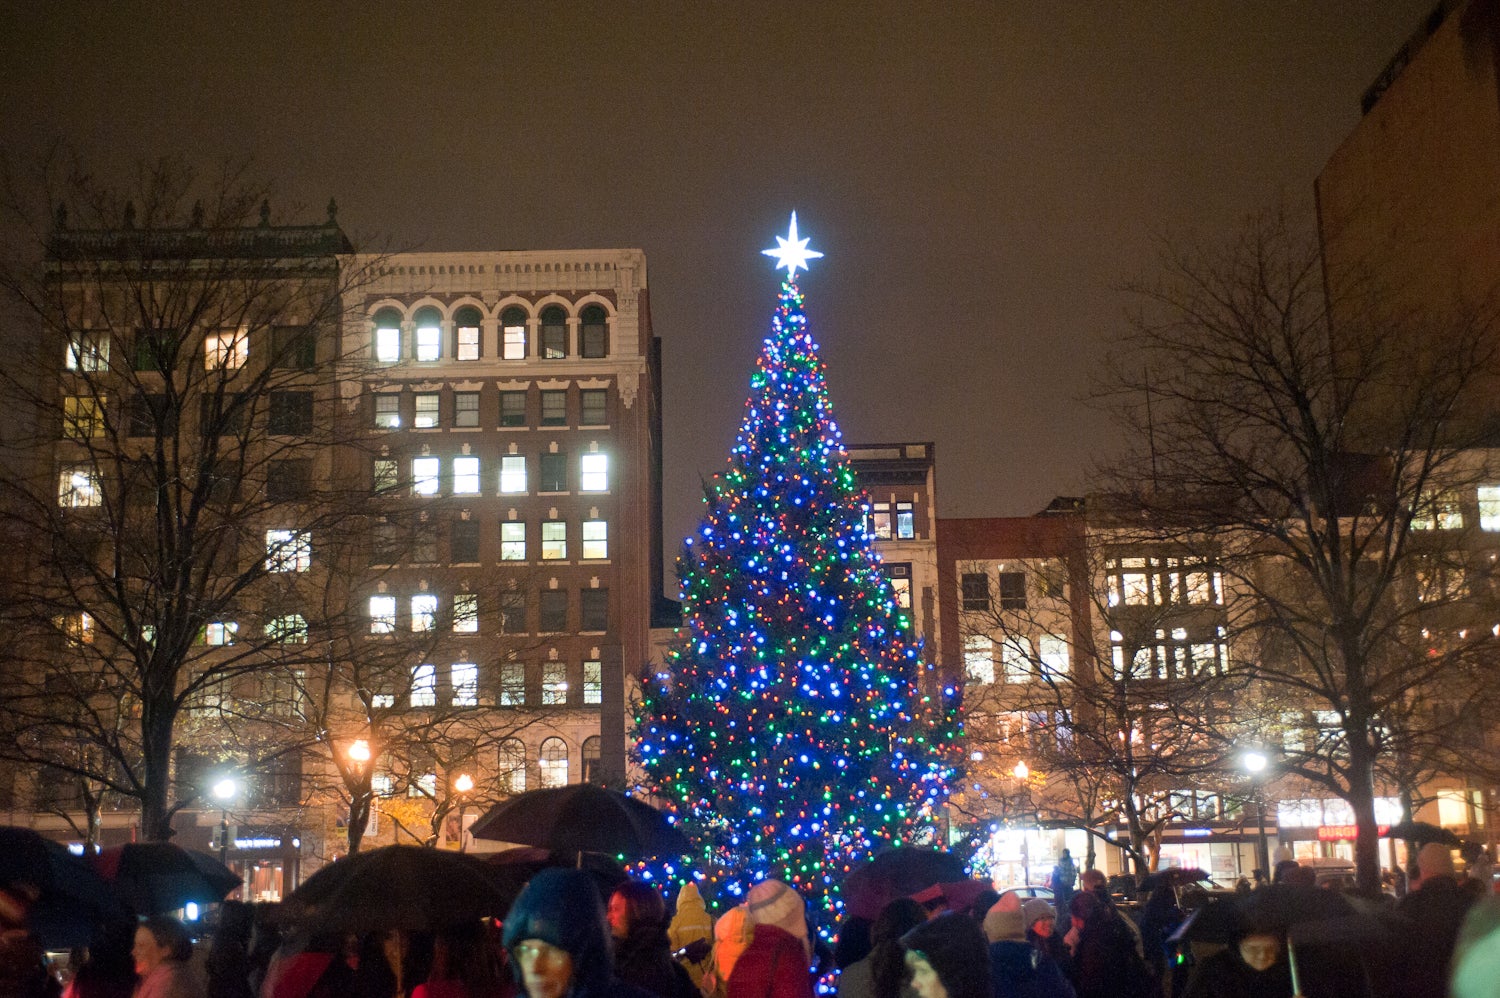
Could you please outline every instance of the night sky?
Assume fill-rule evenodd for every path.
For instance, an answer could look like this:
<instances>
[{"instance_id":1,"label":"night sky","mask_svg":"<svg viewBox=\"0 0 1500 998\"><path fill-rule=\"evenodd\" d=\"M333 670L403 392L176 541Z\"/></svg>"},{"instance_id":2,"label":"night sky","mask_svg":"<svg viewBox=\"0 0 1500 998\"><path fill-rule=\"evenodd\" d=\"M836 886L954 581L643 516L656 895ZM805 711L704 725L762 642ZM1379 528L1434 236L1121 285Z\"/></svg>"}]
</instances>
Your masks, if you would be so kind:
<instances>
[{"instance_id":1,"label":"night sky","mask_svg":"<svg viewBox=\"0 0 1500 998\"><path fill-rule=\"evenodd\" d=\"M1112 438L1107 419L1080 404L1090 370L1124 322L1122 282L1151 273L1158 234L1226 235L1243 215L1286 199L1310 209L1312 179L1358 119L1360 97L1434 0L973 3L410 3L406 4L53 2L10 4L0 64L0 149L23 162L59 139L72 143L103 176L170 152L205 163L251 155L283 193L274 207L317 222L330 195L355 241L413 250L641 247L647 252L654 327L664 346L667 547L670 556L698 518L699 477L721 469L734 437L753 364L775 303L777 276L766 249L796 208L803 234L826 254L802 280L813 331L821 346L845 442L935 441L941 516L1024 515L1079 489Z\"/></svg>"}]
</instances>

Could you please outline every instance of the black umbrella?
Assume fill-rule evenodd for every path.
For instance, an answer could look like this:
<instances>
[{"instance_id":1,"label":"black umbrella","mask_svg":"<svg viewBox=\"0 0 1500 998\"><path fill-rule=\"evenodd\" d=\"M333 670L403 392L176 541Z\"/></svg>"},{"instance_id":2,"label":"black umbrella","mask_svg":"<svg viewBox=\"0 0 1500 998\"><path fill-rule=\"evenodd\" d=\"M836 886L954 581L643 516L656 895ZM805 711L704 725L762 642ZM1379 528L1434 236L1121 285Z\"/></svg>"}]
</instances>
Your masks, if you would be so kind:
<instances>
[{"instance_id":1,"label":"black umbrella","mask_svg":"<svg viewBox=\"0 0 1500 998\"><path fill-rule=\"evenodd\" d=\"M165 842L128 843L107 849L91 859L94 869L110 882L121 899L139 914L146 915L167 912L183 907L189 902L206 903L221 901L231 892L242 885L241 877L211 855Z\"/></svg>"},{"instance_id":2,"label":"black umbrella","mask_svg":"<svg viewBox=\"0 0 1500 998\"><path fill-rule=\"evenodd\" d=\"M28 928L38 943L49 948L63 948L88 944L102 925L130 917L113 890L81 857L75 856L62 844L46 838L31 829L3 826L0 830L0 887L25 904Z\"/></svg>"},{"instance_id":3,"label":"black umbrella","mask_svg":"<svg viewBox=\"0 0 1500 998\"><path fill-rule=\"evenodd\" d=\"M541 847L564 854L598 853L636 857L683 855L691 849L685 836L658 809L616 791L587 784L572 785L528 791L497 805L470 826L473 837Z\"/></svg>"},{"instance_id":4,"label":"black umbrella","mask_svg":"<svg viewBox=\"0 0 1500 998\"><path fill-rule=\"evenodd\" d=\"M405 845L394 845L358 853L322 867L286 898L286 905L313 931L359 933L397 929L428 932L486 916L503 916L514 896L501 889L487 864L472 856L448 850Z\"/></svg>"},{"instance_id":5,"label":"black umbrella","mask_svg":"<svg viewBox=\"0 0 1500 998\"><path fill-rule=\"evenodd\" d=\"M624 869L612 859L601 854L576 854L569 856L537 847L522 846L480 856L491 869L494 880L509 900L513 900L536 873L549 868L581 868L593 879L602 899L606 901L613 891L629 878Z\"/></svg>"},{"instance_id":6,"label":"black umbrella","mask_svg":"<svg viewBox=\"0 0 1500 998\"><path fill-rule=\"evenodd\" d=\"M1228 943L1238 938L1248 924L1288 932L1295 926L1317 921L1349 918L1355 914L1355 908L1345 895L1324 888L1287 884L1272 884L1235 898L1216 899L1191 914L1171 938L1173 942L1186 941Z\"/></svg>"},{"instance_id":7,"label":"black umbrella","mask_svg":"<svg viewBox=\"0 0 1500 998\"><path fill-rule=\"evenodd\" d=\"M1434 842L1457 848L1462 844L1458 835L1447 829L1424 821L1410 820L1391 825L1385 833L1385 837L1404 840L1419 845Z\"/></svg>"},{"instance_id":8,"label":"black umbrella","mask_svg":"<svg viewBox=\"0 0 1500 998\"><path fill-rule=\"evenodd\" d=\"M846 912L851 916L874 920L889 902L897 898L908 897L934 885L966 880L968 876L962 859L951 854L923 848L898 847L879 854L868 863L851 871L843 882L841 890Z\"/></svg>"}]
</instances>

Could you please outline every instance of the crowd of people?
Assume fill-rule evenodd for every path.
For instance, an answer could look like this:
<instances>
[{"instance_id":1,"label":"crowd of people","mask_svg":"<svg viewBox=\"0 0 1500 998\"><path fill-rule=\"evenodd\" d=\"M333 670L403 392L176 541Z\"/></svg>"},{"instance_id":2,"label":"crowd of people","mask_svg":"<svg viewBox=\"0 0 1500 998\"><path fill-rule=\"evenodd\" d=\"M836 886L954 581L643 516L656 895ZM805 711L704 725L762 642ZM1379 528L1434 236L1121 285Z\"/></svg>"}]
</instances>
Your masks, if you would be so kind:
<instances>
[{"instance_id":1,"label":"crowd of people","mask_svg":"<svg viewBox=\"0 0 1500 998\"><path fill-rule=\"evenodd\" d=\"M1365 995L1407 998L1500 998L1500 903L1476 877L1460 878L1446 846L1424 847L1408 894L1387 906L1391 921L1349 919L1335 927L1366 934L1341 940L1332 957L1295 968L1284 914L1246 903L1229 936L1209 946L1189 946L1177 935L1191 909L1203 902L1193 887L1162 880L1137 911L1123 911L1098 870L1054 870L1055 902L989 890L955 911L947 898L896 897L872 920L849 918L839 928L836 950L822 944L798 892L776 879L755 884L742 903L712 919L695 883L683 886L672 905L652 884L627 879L604 901L595 877L579 869L544 869L529 882L504 918L451 926L435 933L386 932L357 937L283 929L268 909L225 901L208 944L198 946L182 923L161 914L102 933L74 966L66 986L46 974L23 979L0 972L0 995L77 998L604 998L809 998L832 987L840 998L1337 998ZM1292 862L1278 867L1274 881L1315 892L1306 869ZM1252 903L1260 889L1239 886Z\"/></svg>"}]
</instances>

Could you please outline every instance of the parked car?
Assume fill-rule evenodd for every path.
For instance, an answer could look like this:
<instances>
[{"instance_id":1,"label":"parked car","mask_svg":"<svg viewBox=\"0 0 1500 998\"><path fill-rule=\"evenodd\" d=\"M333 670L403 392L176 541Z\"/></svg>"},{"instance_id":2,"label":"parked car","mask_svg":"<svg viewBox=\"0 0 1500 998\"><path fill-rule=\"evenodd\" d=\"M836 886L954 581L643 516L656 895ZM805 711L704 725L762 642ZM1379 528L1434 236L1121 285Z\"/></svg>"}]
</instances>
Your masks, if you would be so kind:
<instances>
[{"instance_id":1,"label":"parked car","mask_svg":"<svg viewBox=\"0 0 1500 998\"><path fill-rule=\"evenodd\" d=\"M1022 885L1006 889L1001 892L1001 896L1014 895L1022 899L1039 898L1055 904L1055 894L1050 887L1039 885Z\"/></svg>"}]
</instances>

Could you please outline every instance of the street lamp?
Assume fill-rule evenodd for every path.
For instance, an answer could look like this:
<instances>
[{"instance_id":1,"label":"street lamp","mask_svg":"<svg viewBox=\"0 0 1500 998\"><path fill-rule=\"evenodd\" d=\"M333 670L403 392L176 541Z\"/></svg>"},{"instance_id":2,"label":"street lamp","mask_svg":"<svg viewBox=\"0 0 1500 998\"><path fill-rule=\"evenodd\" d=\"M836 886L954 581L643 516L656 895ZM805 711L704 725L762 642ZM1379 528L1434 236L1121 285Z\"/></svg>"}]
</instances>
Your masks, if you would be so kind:
<instances>
[{"instance_id":1,"label":"street lamp","mask_svg":"<svg viewBox=\"0 0 1500 998\"><path fill-rule=\"evenodd\" d=\"M469 793L474 787L474 780L466 773L462 773L455 780L453 786L459 797L460 804L459 811L459 849L461 853L466 851L466 841L464 824Z\"/></svg>"},{"instance_id":2,"label":"street lamp","mask_svg":"<svg viewBox=\"0 0 1500 998\"><path fill-rule=\"evenodd\" d=\"M1260 867L1268 881L1271 875L1269 850L1265 824L1265 803L1264 774L1268 768L1269 760L1265 753L1258 750L1252 750L1244 753L1241 760L1242 766L1251 777L1256 793L1259 858Z\"/></svg>"},{"instance_id":3,"label":"street lamp","mask_svg":"<svg viewBox=\"0 0 1500 998\"><path fill-rule=\"evenodd\" d=\"M220 839L220 861L227 866L227 853L229 841L229 827L227 819L227 810L230 803L236 796L239 790L238 782L232 777L224 777L217 781L211 789L212 796L220 802L221 808Z\"/></svg>"}]
</instances>

